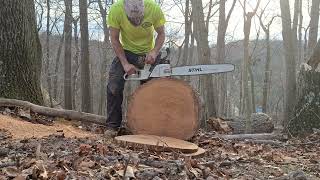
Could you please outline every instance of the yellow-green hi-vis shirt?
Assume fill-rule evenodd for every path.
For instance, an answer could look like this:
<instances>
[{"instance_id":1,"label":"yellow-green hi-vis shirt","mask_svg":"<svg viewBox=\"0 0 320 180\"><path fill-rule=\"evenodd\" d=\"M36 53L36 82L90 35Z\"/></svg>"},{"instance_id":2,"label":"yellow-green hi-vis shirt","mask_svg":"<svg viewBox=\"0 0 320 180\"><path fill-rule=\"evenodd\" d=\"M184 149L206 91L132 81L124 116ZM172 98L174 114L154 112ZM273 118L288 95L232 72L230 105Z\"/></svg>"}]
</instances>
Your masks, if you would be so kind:
<instances>
[{"instance_id":1,"label":"yellow-green hi-vis shirt","mask_svg":"<svg viewBox=\"0 0 320 180\"><path fill-rule=\"evenodd\" d=\"M124 49L132 52L138 54L144 54L150 52L154 47L154 30L164 25L166 20L163 13L158 4L153 0L144 0L144 17L143 21L140 25L136 27L130 23L125 12L124 7L124 0L119 0L111 6L108 17L108 26L115 28L120 29L120 41Z\"/></svg>"}]
</instances>

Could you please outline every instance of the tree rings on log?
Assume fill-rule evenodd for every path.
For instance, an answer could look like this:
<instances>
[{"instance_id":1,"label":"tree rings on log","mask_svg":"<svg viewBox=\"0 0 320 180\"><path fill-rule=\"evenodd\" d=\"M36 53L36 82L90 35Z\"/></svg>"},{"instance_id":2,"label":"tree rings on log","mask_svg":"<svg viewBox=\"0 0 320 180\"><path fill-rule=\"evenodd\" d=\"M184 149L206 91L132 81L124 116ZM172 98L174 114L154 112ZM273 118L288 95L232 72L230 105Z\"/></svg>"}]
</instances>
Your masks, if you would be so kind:
<instances>
[{"instance_id":1,"label":"tree rings on log","mask_svg":"<svg viewBox=\"0 0 320 180\"><path fill-rule=\"evenodd\" d=\"M169 137L164 137L152 135L126 135L122 136L118 136L114 139L121 144L127 146L142 147L146 146L148 149L164 151L177 151L185 153L194 153L198 151L198 146L195 144L182 140Z\"/></svg>"},{"instance_id":2,"label":"tree rings on log","mask_svg":"<svg viewBox=\"0 0 320 180\"><path fill-rule=\"evenodd\" d=\"M134 134L146 134L170 137L187 140L194 136L198 129L199 125L199 99L193 88L184 81L170 78L161 78L157 79L154 79L139 87L133 94L130 99L127 114L127 125Z\"/></svg>"}]
</instances>

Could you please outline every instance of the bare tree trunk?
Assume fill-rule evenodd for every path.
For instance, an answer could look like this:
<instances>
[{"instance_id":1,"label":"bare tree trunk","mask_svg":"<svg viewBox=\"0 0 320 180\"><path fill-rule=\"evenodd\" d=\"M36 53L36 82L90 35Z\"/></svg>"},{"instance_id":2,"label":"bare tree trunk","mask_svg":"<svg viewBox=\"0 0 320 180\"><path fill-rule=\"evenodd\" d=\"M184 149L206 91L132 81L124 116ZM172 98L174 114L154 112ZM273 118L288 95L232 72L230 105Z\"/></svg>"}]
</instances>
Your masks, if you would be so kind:
<instances>
[{"instance_id":1,"label":"bare tree trunk","mask_svg":"<svg viewBox=\"0 0 320 180\"><path fill-rule=\"evenodd\" d=\"M106 90L107 72L107 68L108 62L110 62L112 61L107 59L107 55L111 46L110 47L109 34L109 29L107 25L107 12L105 8L103 6L101 0L98 0L98 3L100 12L102 19L104 34L104 39L103 58L102 63L100 71L100 97L98 114L100 115L104 115L105 114L106 102L107 97L106 96Z\"/></svg>"},{"instance_id":2,"label":"bare tree trunk","mask_svg":"<svg viewBox=\"0 0 320 180\"><path fill-rule=\"evenodd\" d=\"M181 65L185 65L187 64L186 59L188 58L189 44L191 29L191 17L189 21L189 12L190 4L190 0L186 0L185 15L185 37L183 50L182 61L179 62L182 62Z\"/></svg>"},{"instance_id":3,"label":"bare tree trunk","mask_svg":"<svg viewBox=\"0 0 320 180\"><path fill-rule=\"evenodd\" d=\"M243 93L243 105L244 103L243 109L246 115L246 131L250 131L251 124L250 119L250 117L253 111L252 110L252 101L250 101L249 87L248 83L248 79L250 62L249 47L249 41L251 25L252 19L256 13L258 7L260 3L260 0L257 3L255 9L251 12L246 13L246 0L245 0L243 5L244 15L243 13L244 21L244 30L243 28L244 35L244 39L243 43L244 49L244 58L242 74L243 79L242 83Z\"/></svg>"},{"instance_id":4,"label":"bare tree trunk","mask_svg":"<svg viewBox=\"0 0 320 180\"><path fill-rule=\"evenodd\" d=\"M319 15L319 9L320 1L318 0L312 0L311 12L310 16L311 16L310 22L309 26L310 25L308 47L308 57L310 56L312 52L314 47L316 46L317 40L318 31Z\"/></svg>"},{"instance_id":5,"label":"bare tree trunk","mask_svg":"<svg viewBox=\"0 0 320 180\"><path fill-rule=\"evenodd\" d=\"M72 0L64 0L66 9L65 16L64 30L65 38L65 49L64 54L65 52L64 65L64 108L67 109L71 110L72 108L72 97L71 78L71 71L72 73L71 64L71 53L72 33Z\"/></svg>"},{"instance_id":6,"label":"bare tree trunk","mask_svg":"<svg viewBox=\"0 0 320 180\"><path fill-rule=\"evenodd\" d=\"M252 69L252 64L251 62L248 68L250 69L248 69L250 77L250 81L251 91L250 89L251 93L250 92L251 96L250 94L251 107L252 108L251 111L254 112L255 112L255 94L254 85L255 87L254 82L254 77Z\"/></svg>"},{"instance_id":7,"label":"bare tree trunk","mask_svg":"<svg viewBox=\"0 0 320 180\"><path fill-rule=\"evenodd\" d=\"M291 27L291 22L290 9L288 0L280 0L281 13L282 21L282 29L283 27L282 33L285 52L286 72L286 87L285 104L284 121L283 123L284 127L288 127L287 126L289 119L291 119L294 114L293 110L296 102L296 54L293 42L294 42L293 33Z\"/></svg>"},{"instance_id":8,"label":"bare tree trunk","mask_svg":"<svg viewBox=\"0 0 320 180\"><path fill-rule=\"evenodd\" d=\"M273 16L266 26L264 24L262 19L262 15L264 14L265 9L264 9L263 9L259 17L259 19L260 25L265 33L265 38L266 46L267 51L266 54L265 73L263 87L263 93L262 108L262 112L267 113L268 111L268 96L271 84L271 72L270 68L271 58L270 36L270 26L272 25L273 21L276 17L277 16Z\"/></svg>"},{"instance_id":9,"label":"bare tree trunk","mask_svg":"<svg viewBox=\"0 0 320 180\"><path fill-rule=\"evenodd\" d=\"M75 45L74 45L76 50L75 54L73 58L75 65L73 72L72 79L72 105L75 110L78 110L76 102L76 98L78 94L77 91L78 78L79 66L80 68L79 60L79 56L80 52L79 45L78 28L78 18L77 18L73 20L74 28L74 39Z\"/></svg>"},{"instance_id":10,"label":"bare tree trunk","mask_svg":"<svg viewBox=\"0 0 320 180\"><path fill-rule=\"evenodd\" d=\"M47 19L46 36L46 55L45 72L47 73L46 77L47 81L48 92L50 101L50 107L53 107L52 94L52 87L51 80L50 65L50 8L50 0L47 0L46 5L47 3Z\"/></svg>"},{"instance_id":11,"label":"bare tree trunk","mask_svg":"<svg viewBox=\"0 0 320 180\"><path fill-rule=\"evenodd\" d=\"M195 29L198 51L198 57L200 61L201 64L210 64L210 51L208 39L208 33L206 25L205 25L202 1L194 0L192 0L192 6L195 17L197 17L197 21L194 21ZM216 117L216 111L214 99L213 84L212 76L202 76L200 77L201 89L201 94L205 99L206 108L206 112L204 118L201 123L202 126L205 126L205 122L208 117Z\"/></svg>"},{"instance_id":12,"label":"bare tree trunk","mask_svg":"<svg viewBox=\"0 0 320 180\"><path fill-rule=\"evenodd\" d=\"M53 84L53 97L56 101L57 100L58 94L58 77L59 71L60 59L62 48L62 46L64 42L64 31L60 39L59 45L56 56L55 63L54 77Z\"/></svg>"},{"instance_id":13,"label":"bare tree trunk","mask_svg":"<svg viewBox=\"0 0 320 180\"><path fill-rule=\"evenodd\" d=\"M225 61L225 37L228 24L230 17L235 5L236 1L237 0L233 0L233 3L229 12L226 19L225 6L226 0L221 0L219 3L219 22L218 26L217 47L217 63L224 63ZM223 74L222 74L218 76L217 84L218 84L217 92L218 94L217 105L218 103L217 112L218 116L224 115L225 117L226 113L225 102L227 98L227 90L226 85L227 85L226 81L227 75Z\"/></svg>"},{"instance_id":14,"label":"bare tree trunk","mask_svg":"<svg viewBox=\"0 0 320 180\"><path fill-rule=\"evenodd\" d=\"M41 93L40 82L42 58L41 45L39 40L37 28L36 24L34 2L33 0L12 0L8 1L2 1L0 8L0 22L1 26L0 31L0 87L0 97L19 99L29 101L40 105L43 104L43 99Z\"/></svg>"},{"instance_id":15,"label":"bare tree trunk","mask_svg":"<svg viewBox=\"0 0 320 180\"><path fill-rule=\"evenodd\" d=\"M268 104L268 91L270 86L271 76L270 65L271 59L270 42L270 36L269 27L265 33L266 33L267 53L265 68L265 74L263 88L263 96L262 111L265 113L267 113L268 109L267 102Z\"/></svg>"},{"instance_id":16,"label":"bare tree trunk","mask_svg":"<svg viewBox=\"0 0 320 180\"><path fill-rule=\"evenodd\" d=\"M87 0L81 0L79 1L80 11L80 21L81 41L81 98L82 96L81 108L83 112L88 112L88 113L92 112L91 97L91 89L90 76L90 72L89 49L89 45L88 24L87 4Z\"/></svg>"},{"instance_id":17,"label":"bare tree trunk","mask_svg":"<svg viewBox=\"0 0 320 180\"><path fill-rule=\"evenodd\" d=\"M303 22L302 5L302 0L300 0L299 5L299 11L300 9L299 15L300 13L299 17L298 34L298 38L299 36L298 41L298 64L299 64L303 63L304 59L304 55L302 55L306 52L303 52L302 39L302 28Z\"/></svg>"}]
</instances>

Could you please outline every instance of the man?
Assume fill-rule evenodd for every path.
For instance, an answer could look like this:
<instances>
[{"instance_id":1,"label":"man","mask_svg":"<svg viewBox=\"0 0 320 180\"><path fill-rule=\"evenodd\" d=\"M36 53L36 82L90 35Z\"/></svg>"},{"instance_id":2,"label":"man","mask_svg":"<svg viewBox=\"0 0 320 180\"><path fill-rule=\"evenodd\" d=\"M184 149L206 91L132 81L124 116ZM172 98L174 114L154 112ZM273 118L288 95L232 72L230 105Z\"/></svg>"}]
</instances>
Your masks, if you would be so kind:
<instances>
[{"instance_id":1,"label":"man","mask_svg":"<svg viewBox=\"0 0 320 180\"><path fill-rule=\"evenodd\" d=\"M107 130L104 134L111 136L115 136L119 127L121 126L122 118L122 110L123 92L125 81L123 78L124 72L129 75L134 74L137 68L139 69L143 68L145 64L155 64L159 59L159 52L163 45L165 38L164 26L165 22L165 18L163 13L159 6L155 2L154 0L120 0L111 6L111 7L108 17L108 23L110 30L110 34L112 46L117 57L113 61L109 73L109 78L107 88ZM154 29L158 34L154 43Z\"/></svg>"}]
</instances>

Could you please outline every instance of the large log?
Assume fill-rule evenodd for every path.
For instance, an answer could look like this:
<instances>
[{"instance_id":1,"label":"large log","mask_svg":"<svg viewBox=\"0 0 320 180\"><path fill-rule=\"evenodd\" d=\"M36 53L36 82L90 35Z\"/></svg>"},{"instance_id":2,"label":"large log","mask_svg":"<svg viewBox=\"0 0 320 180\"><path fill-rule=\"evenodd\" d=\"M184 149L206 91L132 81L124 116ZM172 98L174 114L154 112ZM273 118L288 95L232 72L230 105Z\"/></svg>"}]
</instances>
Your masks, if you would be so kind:
<instances>
[{"instance_id":1,"label":"large log","mask_svg":"<svg viewBox=\"0 0 320 180\"><path fill-rule=\"evenodd\" d=\"M171 137L187 140L194 136L198 129L199 125L199 98L193 90L192 87L182 80L167 78L161 78L159 79L154 79L139 87L132 95L129 102L127 114L127 125L134 134L146 134Z\"/></svg>"},{"instance_id":2,"label":"large log","mask_svg":"<svg viewBox=\"0 0 320 180\"><path fill-rule=\"evenodd\" d=\"M105 125L106 120L106 116L101 116L88 113L86 113L70 110L58 109L46 107L41 106L30 103L30 102L13 99L8 99L0 98L0 107L22 107L30 109L31 111L39 114L42 115L54 117L59 117L67 119L77 120L80 121L93 123L103 125Z\"/></svg>"}]
</instances>

